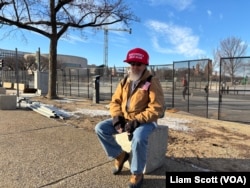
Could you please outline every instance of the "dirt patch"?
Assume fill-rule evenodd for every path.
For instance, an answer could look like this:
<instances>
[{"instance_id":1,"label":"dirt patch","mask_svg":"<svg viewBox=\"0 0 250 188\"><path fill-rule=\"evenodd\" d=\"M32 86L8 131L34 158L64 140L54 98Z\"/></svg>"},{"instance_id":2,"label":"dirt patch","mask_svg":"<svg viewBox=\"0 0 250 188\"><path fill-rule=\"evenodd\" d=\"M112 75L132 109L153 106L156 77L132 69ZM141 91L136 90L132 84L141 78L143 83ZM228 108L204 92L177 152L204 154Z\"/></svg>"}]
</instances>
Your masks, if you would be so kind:
<instances>
[{"instance_id":1,"label":"dirt patch","mask_svg":"<svg viewBox=\"0 0 250 188\"><path fill-rule=\"evenodd\" d=\"M185 125L189 128L188 131L169 129L168 142L166 157L202 168L211 171L250 171L250 125L235 123L203 118L179 111L176 109L173 110L169 109L166 112L166 117L189 120ZM80 109L107 110L108 101L101 102L100 104L94 104L89 100L69 100L62 99L56 100L48 100L45 98L37 97L32 99L32 101L38 101L45 104L50 104L60 109L70 112L76 111ZM57 120L78 128L85 129L90 131L94 131L94 126L100 121L110 117L107 115L93 117L89 115L79 113L75 115L65 120Z\"/></svg>"}]
</instances>

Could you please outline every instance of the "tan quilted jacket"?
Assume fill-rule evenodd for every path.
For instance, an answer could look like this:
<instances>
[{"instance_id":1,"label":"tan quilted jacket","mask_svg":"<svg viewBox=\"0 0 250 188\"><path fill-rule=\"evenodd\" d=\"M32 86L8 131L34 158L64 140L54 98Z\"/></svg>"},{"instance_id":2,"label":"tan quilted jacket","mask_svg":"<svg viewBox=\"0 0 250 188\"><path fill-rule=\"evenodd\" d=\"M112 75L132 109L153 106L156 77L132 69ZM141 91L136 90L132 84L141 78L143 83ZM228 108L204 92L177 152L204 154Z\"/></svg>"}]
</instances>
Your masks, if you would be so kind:
<instances>
[{"instance_id":1,"label":"tan quilted jacket","mask_svg":"<svg viewBox=\"0 0 250 188\"><path fill-rule=\"evenodd\" d=\"M131 95L129 95L131 87L131 82L128 78L124 84L122 80L118 85L110 103L110 113L112 117L117 116L123 116L127 120L135 120L135 119L141 123L152 122L157 122L157 119L163 115L165 107L164 109L165 102L164 97L163 90L159 81L156 77L153 76L150 82L150 84L148 91L145 86L147 78L152 74L146 69L141 78L139 83ZM127 108L127 103L130 96L130 104Z\"/></svg>"}]
</instances>

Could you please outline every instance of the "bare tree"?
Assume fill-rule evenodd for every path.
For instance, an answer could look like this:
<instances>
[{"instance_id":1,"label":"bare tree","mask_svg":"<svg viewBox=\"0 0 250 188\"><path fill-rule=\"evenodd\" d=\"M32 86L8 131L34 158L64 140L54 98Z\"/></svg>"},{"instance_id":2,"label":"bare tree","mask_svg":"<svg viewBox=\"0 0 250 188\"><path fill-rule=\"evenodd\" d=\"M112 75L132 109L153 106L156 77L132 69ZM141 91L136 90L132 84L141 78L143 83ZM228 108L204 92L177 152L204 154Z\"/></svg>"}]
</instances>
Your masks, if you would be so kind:
<instances>
[{"instance_id":1,"label":"bare tree","mask_svg":"<svg viewBox=\"0 0 250 188\"><path fill-rule=\"evenodd\" d=\"M27 70L26 67L26 61L23 56L16 56L18 57L12 56L5 56L4 60L5 64L4 66L6 71L7 70L13 71L17 70L17 68L21 70Z\"/></svg>"},{"instance_id":2,"label":"bare tree","mask_svg":"<svg viewBox=\"0 0 250 188\"><path fill-rule=\"evenodd\" d=\"M49 62L49 58L48 60L47 56L40 56L40 58L39 67L38 64L38 63L36 59L36 54L27 54L24 56L25 60L25 64L26 70L31 70L32 72L38 70L38 67L41 69L38 71L48 71L49 67L48 68Z\"/></svg>"},{"instance_id":3,"label":"bare tree","mask_svg":"<svg viewBox=\"0 0 250 188\"><path fill-rule=\"evenodd\" d=\"M216 51L214 56L217 58L221 59L222 58L227 58L222 61L220 67L222 69L223 74L227 74L230 76L231 80L232 84L234 79L234 78L237 71L242 68L243 64L241 58L236 58L238 57L242 57L245 55L247 48L247 44L244 43L240 38L234 37L228 37L220 42L220 44Z\"/></svg>"},{"instance_id":4,"label":"bare tree","mask_svg":"<svg viewBox=\"0 0 250 188\"><path fill-rule=\"evenodd\" d=\"M27 70L31 70L32 71L37 70L37 68L36 59L34 55L30 54L29 54L24 57L26 61L26 63L25 63L27 68L25 69Z\"/></svg>"},{"instance_id":5,"label":"bare tree","mask_svg":"<svg viewBox=\"0 0 250 188\"><path fill-rule=\"evenodd\" d=\"M38 71L43 71L41 72L46 71L49 69L49 61L48 57L42 55L41 57L40 55L40 63L39 61L40 65L40 70ZM57 63L58 65L58 60Z\"/></svg>"},{"instance_id":6,"label":"bare tree","mask_svg":"<svg viewBox=\"0 0 250 188\"><path fill-rule=\"evenodd\" d=\"M19 58L15 58L11 56L6 56L4 59L4 69L7 70L13 71L16 70L16 59L21 59L18 57Z\"/></svg>"},{"instance_id":7,"label":"bare tree","mask_svg":"<svg viewBox=\"0 0 250 188\"><path fill-rule=\"evenodd\" d=\"M104 25L108 25L121 22L128 26L130 21L138 21L138 19L131 11L129 7L125 2L125 0L56 0L45 1L39 0L20 0L16 1L8 0L0 0L0 26L10 26L13 32L13 26L18 28L35 32L47 37L50 41L49 52L49 78L47 98L52 99L57 98L56 91L57 48L58 40L63 36L67 36L70 29L76 29L81 31L85 28L97 28Z\"/></svg>"}]
</instances>

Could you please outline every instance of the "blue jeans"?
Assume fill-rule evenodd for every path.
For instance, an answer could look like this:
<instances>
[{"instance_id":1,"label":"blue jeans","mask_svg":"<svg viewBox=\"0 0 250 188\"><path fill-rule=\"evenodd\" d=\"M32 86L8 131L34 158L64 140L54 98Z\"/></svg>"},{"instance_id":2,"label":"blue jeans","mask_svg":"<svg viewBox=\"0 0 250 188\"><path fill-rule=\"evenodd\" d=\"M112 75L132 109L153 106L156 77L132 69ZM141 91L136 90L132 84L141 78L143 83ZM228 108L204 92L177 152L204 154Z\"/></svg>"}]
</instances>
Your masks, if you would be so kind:
<instances>
[{"instance_id":1,"label":"blue jeans","mask_svg":"<svg viewBox=\"0 0 250 188\"><path fill-rule=\"evenodd\" d=\"M133 133L133 138L131 142L132 157L130 166L130 170L132 174L139 174L143 173L144 168L146 164L147 149L148 143L148 138L150 134L155 129L156 125L153 123L144 123L146 124L141 124ZM112 159L116 158L123 151L121 147L116 141L113 135L118 134L118 133L113 126L112 119L113 118L99 122L95 127L95 131L108 157Z\"/></svg>"}]
</instances>

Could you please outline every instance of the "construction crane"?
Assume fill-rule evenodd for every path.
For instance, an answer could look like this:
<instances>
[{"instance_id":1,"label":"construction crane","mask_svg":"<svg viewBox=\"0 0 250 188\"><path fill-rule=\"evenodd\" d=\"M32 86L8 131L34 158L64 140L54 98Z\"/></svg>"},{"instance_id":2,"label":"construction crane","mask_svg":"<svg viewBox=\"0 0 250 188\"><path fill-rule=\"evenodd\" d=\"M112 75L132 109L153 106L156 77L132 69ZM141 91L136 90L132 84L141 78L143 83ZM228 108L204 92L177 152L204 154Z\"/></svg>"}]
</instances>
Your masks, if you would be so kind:
<instances>
[{"instance_id":1,"label":"construction crane","mask_svg":"<svg viewBox=\"0 0 250 188\"><path fill-rule=\"evenodd\" d=\"M120 31L129 32L130 35L132 33L132 29L131 28L129 29L120 29L110 28L104 27L102 28L104 31L104 61L105 73L104 71L105 76L107 75L108 61L108 32L109 30L116 31Z\"/></svg>"}]
</instances>

